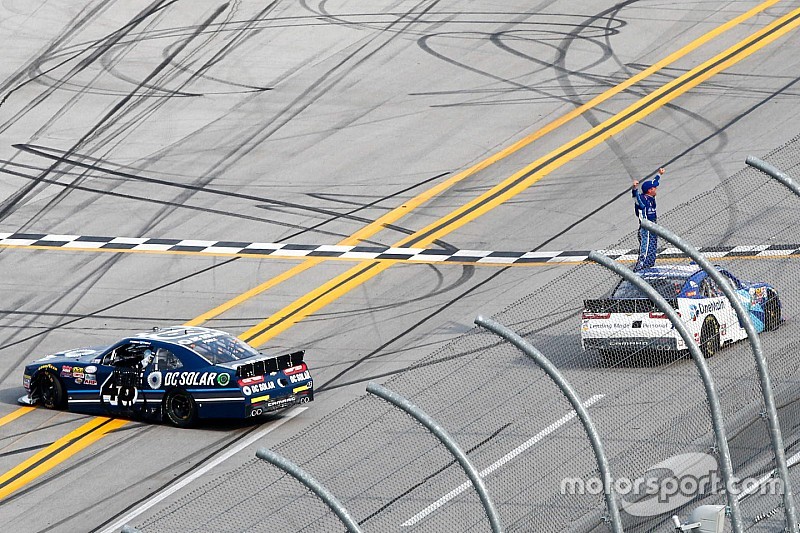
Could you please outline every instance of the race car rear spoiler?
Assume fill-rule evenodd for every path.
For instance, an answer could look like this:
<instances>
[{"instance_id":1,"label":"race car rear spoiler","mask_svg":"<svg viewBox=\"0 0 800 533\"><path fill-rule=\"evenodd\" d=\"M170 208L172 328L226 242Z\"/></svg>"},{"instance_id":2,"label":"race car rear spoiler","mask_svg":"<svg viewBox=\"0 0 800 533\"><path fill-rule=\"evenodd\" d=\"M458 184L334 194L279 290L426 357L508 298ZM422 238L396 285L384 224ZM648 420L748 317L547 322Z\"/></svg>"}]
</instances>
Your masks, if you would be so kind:
<instances>
[{"instance_id":1,"label":"race car rear spoiler","mask_svg":"<svg viewBox=\"0 0 800 533\"><path fill-rule=\"evenodd\" d=\"M303 361L305 350L301 350L293 353L253 361L245 363L236 367L236 373L237 377L244 378L267 374L300 365Z\"/></svg>"},{"instance_id":2,"label":"race car rear spoiler","mask_svg":"<svg viewBox=\"0 0 800 533\"><path fill-rule=\"evenodd\" d=\"M659 310L651 300L647 299L592 299L588 300L584 300L584 307L585 311L595 313L640 313L659 312ZM678 308L678 300L674 299L666 299L669 305L676 309Z\"/></svg>"}]
</instances>

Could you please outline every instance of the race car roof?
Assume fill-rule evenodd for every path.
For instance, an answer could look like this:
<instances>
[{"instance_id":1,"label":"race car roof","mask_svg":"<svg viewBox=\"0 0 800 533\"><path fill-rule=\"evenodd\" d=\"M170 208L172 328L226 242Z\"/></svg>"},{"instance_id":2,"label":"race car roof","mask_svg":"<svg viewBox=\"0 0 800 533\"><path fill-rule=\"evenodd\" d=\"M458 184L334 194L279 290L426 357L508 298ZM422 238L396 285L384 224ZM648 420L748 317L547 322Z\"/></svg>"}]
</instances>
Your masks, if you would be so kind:
<instances>
[{"instance_id":1,"label":"race car roof","mask_svg":"<svg viewBox=\"0 0 800 533\"><path fill-rule=\"evenodd\" d=\"M135 338L156 340L179 344L186 344L186 340L197 338L207 338L215 336L228 336L229 334L225 332L208 328L198 327L171 326L164 328L154 328L153 331L140 333L134 336Z\"/></svg>"},{"instance_id":2,"label":"race car roof","mask_svg":"<svg viewBox=\"0 0 800 533\"><path fill-rule=\"evenodd\" d=\"M643 269L637 272L641 277L646 279L651 278L661 278L665 277L674 278L688 278L701 270L699 266L695 264L680 264L676 265L661 265Z\"/></svg>"},{"instance_id":3,"label":"race car roof","mask_svg":"<svg viewBox=\"0 0 800 533\"><path fill-rule=\"evenodd\" d=\"M257 357L261 355L256 349L227 332L208 328L196 327L173 326L141 334L135 337L134 340L154 340L179 345L192 351L206 360L213 364L233 362L249 358Z\"/></svg>"}]
</instances>

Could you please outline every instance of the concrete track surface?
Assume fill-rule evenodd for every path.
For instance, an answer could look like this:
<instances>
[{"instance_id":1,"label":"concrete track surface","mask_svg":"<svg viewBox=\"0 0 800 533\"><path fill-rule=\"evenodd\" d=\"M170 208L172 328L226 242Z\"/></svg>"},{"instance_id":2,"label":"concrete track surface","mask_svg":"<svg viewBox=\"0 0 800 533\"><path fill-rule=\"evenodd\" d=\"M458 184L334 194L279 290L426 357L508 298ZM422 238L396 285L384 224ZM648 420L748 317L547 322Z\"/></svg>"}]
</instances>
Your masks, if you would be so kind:
<instances>
[{"instance_id":1,"label":"concrete track surface","mask_svg":"<svg viewBox=\"0 0 800 533\"><path fill-rule=\"evenodd\" d=\"M74 2L5 0L0 6L4 58L0 71L0 232L13 232L317 244L372 244L472 250L579 250L635 246L629 183L667 166L659 196L660 221L700 246L798 244L797 200L742 163L748 154L764 156L797 136L800 2L478 2L232 1ZM520 331L568 372L596 417L618 474L635 478L664 457L709 450L712 443L697 376L690 361L638 361L611 366L579 349L580 300L603 294L615 280L596 266L497 266L394 264L13 248L0 245L0 524L12 531L103 531L127 522L146 531L334 531L341 528L328 511L293 482L253 459L257 447L269 446L305 467L342 499L366 531L489 531L473 491L465 490L422 518L417 514L466 480L431 437L375 397L362 398L367 381L386 382L440 419L483 470L528 442L529 446L486 479L508 531L603 530L599 497L563 498L557 487L562 477L591 477L594 468L583 436L563 399L520 354L472 328L475 315L493 316ZM190 430L41 409L18 410L24 363L61 349L102 344L154 326L186 323L224 329L273 354L305 347L318 392L310 406L247 422L215 421ZM731 428L735 469L750 477L770 471L772 459L758 414L760 394L746 345L738 343L710 360ZM789 455L799 436L793 391L796 372L797 258L742 258L725 263L742 277L773 282L783 296L786 323L763 337L775 374ZM741 502L750 528L780 530L779 498L767 496ZM625 515L626 530L667 529L667 515ZM800 154L792 143L770 159L790 173ZM719 496L703 495L688 504L722 501Z\"/></svg>"}]
</instances>

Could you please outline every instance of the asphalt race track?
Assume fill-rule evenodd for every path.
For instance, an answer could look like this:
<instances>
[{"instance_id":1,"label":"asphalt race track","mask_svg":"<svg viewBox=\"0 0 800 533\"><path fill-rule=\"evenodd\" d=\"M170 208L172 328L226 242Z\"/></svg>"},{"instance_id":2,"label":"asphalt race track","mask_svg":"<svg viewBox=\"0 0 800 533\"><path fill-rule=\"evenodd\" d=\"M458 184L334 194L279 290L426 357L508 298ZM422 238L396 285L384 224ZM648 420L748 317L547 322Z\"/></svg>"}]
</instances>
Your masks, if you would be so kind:
<instances>
[{"instance_id":1,"label":"asphalt race track","mask_svg":"<svg viewBox=\"0 0 800 533\"><path fill-rule=\"evenodd\" d=\"M800 1L764 2L478 2L429 0L388 2L302 1L245 2L96 0L89 2L4 0L0 5L3 52L0 80L0 233L317 245L435 248L447 251L583 251L635 243L630 185L666 165L658 198L660 215L714 188L743 168L746 155L764 155L799 134ZM455 261L445 264L237 254L48 247L0 241L0 524L16 532L102 531L136 510L135 525L208 482L252 460L257 448L305 439L311 426L364 394L366 383L390 379L472 329L475 315L493 316L565 273L574 264L534 263L510 267L488 261ZM24 363L55 351L110 343L129 333L177 323L225 329L272 355L304 347L318 392L313 404L255 421L214 421L193 429L19 407ZM606 380L591 393L624 405L642 401L626 377L646 369L620 373L619 389ZM796 279L794 272L753 261L753 271L780 287ZM562 443L543 436L536 455L549 464L563 460ZM544 388L537 408L557 419L568 411ZM399 531L407 515L386 512L376 529ZM574 345L578 330L548 339L551 344ZM714 360L714 371L735 382L722 357ZM704 229L707 246L725 224ZM598 365L575 372L590 383ZM471 394L475 384L466 381L449 387ZM578 314L580 302L556 304ZM574 287L578 299L597 287ZM790 422L786 442L800 438ZM724 242L732 247L767 242ZM783 244L800 242L795 232ZM446 529L446 513L435 524Z\"/></svg>"}]
</instances>

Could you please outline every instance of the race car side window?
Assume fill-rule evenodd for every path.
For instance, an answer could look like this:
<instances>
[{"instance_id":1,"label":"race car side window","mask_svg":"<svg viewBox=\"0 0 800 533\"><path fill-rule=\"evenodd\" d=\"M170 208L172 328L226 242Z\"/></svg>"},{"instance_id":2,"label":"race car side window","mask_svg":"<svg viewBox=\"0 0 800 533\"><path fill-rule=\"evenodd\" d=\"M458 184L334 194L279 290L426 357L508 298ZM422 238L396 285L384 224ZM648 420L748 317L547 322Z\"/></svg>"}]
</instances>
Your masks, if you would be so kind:
<instances>
[{"instance_id":1,"label":"race car side window","mask_svg":"<svg viewBox=\"0 0 800 533\"><path fill-rule=\"evenodd\" d=\"M103 358L103 364L110 365L116 367L133 368L139 366L145 366L152 360L153 354L150 346L142 343L129 343L119 346L113 350Z\"/></svg>"},{"instance_id":2,"label":"race car side window","mask_svg":"<svg viewBox=\"0 0 800 533\"><path fill-rule=\"evenodd\" d=\"M117 365L121 360L126 360L130 357L129 352L131 345L129 344L123 344L114 348L105 354L102 359L101 364L111 366Z\"/></svg>"},{"instance_id":3,"label":"race car side window","mask_svg":"<svg viewBox=\"0 0 800 533\"><path fill-rule=\"evenodd\" d=\"M164 348L158 348L154 362L155 370L166 371L180 369L183 365L179 358L170 351Z\"/></svg>"}]
</instances>

